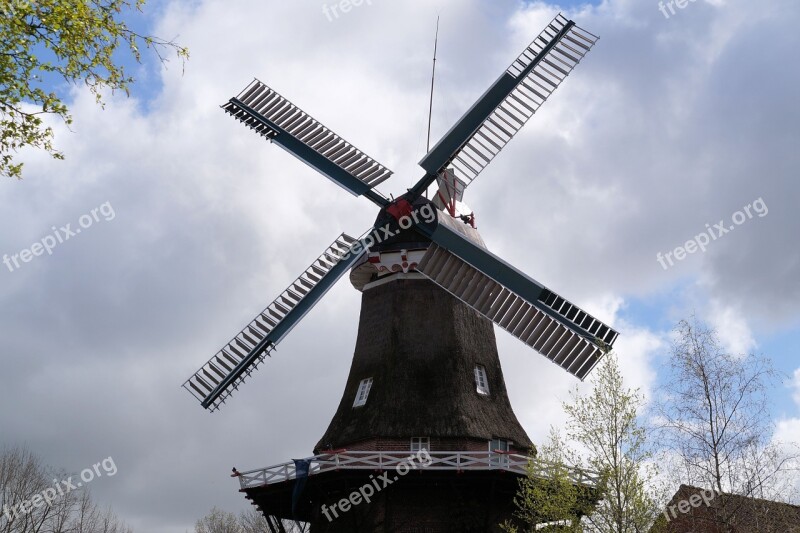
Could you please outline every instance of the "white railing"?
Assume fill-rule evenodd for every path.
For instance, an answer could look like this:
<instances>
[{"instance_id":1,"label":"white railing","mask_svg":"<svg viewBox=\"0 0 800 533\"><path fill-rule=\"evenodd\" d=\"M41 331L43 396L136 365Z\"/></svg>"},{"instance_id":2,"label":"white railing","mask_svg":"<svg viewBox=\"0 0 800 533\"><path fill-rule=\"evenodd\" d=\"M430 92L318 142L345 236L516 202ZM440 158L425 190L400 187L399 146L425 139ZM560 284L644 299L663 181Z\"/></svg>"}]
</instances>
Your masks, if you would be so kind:
<instances>
[{"instance_id":1,"label":"white railing","mask_svg":"<svg viewBox=\"0 0 800 533\"><path fill-rule=\"evenodd\" d=\"M530 461L533 476L543 478L549 478L550 474L557 465L522 455L498 452L458 451L431 451L427 456L407 451L341 451L312 457L309 469L310 476L329 471L348 470L393 470L402 464L409 465L413 463L418 470L462 471L495 471L502 470L524 475L528 474L528 466ZM248 489L286 481L296 477L294 461L264 468L235 474L239 478L241 489ZM576 468L569 468L567 472L572 483L596 488L599 482L599 473Z\"/></svg>"}]
</instances>

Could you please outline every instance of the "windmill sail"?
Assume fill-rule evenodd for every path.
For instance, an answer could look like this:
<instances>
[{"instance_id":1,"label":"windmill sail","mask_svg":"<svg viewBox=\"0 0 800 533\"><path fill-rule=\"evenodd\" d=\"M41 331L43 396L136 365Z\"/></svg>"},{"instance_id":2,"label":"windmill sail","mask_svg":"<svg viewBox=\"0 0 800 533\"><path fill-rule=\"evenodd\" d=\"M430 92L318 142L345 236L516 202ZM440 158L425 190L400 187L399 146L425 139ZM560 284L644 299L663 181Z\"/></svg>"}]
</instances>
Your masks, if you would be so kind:
<instances>
[{"instance_id":1,"label":"windmill sail","mask_svg":"<svg viewBox=\"0 0 800 533\"><path fill-rule=\"evenodd\" d=\"M419 163L427 171L427 175L414 190L420 193L447 168L451 166L457 170L457 176L469 185L517 133L592 48L598 37L580 28L559 14L522 53L490 88Z\"/></svg>"},{"instance_id":2,"label":"windmill sail","mask_svg":"<svg viewBox=\"0 0 800 533\"><path fill-rule=\"evenodd\" d=\"M417 223L414 230L433 241L416 270L577 377L583 379L615 341L617 332L466 238L447 221L468 216L458 211L463 192L534 114L596 43L598 38L558 14L488 90L419 163L427 173L414 187L397 200L390 201L374 189L392 175L391 171L337 135L262 82L254 80L241 93L221 106L227 113L315 169L352 194L363 195L381 208L380 221L392 214L402 230L406 207L419 200L430 185L438 180L439 189L433 203L451 214L439 219L439 224ZM375 239L366 237L377 228L372 228L358 240L342 234L297 280L184 383L184 387L199 400L205 409L216 410L338 280L361 259ZM391 235L391 223L380 228Z\"/></svg>"},{"instance_id":3,"label":"windmill sail","mask_svg":"<svg viewBox=\"0 0 800 533\"><path fill-rule=\"evenodd\" d=\"M417 267L418 271L484 316L580 379L584 379L602 357L612 346L618 334L613 329L539 284L463 238L456 236L482 253L466 254L474 261L472 265L437 244L432 244ZM480 264L482 271L474 266Z\"/></svg>"},{"instance_id":4,"label":"windmill sail","mask_svg":"<svg viewBox=\"0 0 800 533\"><path fill-rule=\"evenodd\" d=\"M222 106L225 111L263 136L271 140L354 195L368 194L374 201L374 193L370 194L371 190L392 175L391 171L356 148L260 81L255 80L237 96Z\"/></svg>"},{"instance_id":5,"label":"windmill sail","mask_svg":"<svg viewBox=\"0 0 800 533\"><path fill-rule=\"evenodd\" d=\"M276 346L338 280L365 253L352 253L356 240L343 233L329 246L323 254L276 299L182 385L199 400L204 408L214 411L220 406L275 348Z\"/></svg>"}]
</instances>

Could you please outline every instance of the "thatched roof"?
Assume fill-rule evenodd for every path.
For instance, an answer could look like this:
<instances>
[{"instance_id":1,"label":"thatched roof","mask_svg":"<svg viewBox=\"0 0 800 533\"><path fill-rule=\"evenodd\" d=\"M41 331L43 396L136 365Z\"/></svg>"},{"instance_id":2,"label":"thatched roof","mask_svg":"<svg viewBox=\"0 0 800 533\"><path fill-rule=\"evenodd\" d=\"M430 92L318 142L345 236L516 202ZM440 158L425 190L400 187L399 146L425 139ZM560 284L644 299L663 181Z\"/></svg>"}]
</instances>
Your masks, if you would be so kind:
<instances>
[{"instance_id":1,"label":"thatched roof","mask_svg":"<svg viewBox=\"0 0 800 533\"><path fill-rule=\"evenodd\" d=\"M511 440L520 448L528 448L531 442L512 410L508 399L498 355L492 323L426 279L395 279L364 291L355 353L343 397L330 425L314 450L345 447L349 444L377 437L392 438L426 437L491 439L496 438ZM477 394L473 368L481 364L487 371L490 392L488 396ZM354 408L353 404L360 381L372 377L373 383L366 405Z\"/></svg>"}]
</instances>

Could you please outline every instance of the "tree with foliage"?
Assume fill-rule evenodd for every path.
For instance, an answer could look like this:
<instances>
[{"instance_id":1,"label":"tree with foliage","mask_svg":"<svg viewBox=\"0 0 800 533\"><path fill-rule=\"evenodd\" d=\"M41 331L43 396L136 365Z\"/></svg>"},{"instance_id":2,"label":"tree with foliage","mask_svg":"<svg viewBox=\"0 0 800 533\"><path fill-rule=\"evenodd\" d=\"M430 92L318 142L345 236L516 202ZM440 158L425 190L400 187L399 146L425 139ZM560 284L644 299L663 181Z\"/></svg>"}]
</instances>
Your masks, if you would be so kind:
<instances>
[{"instance_id":1,"label":"tree with foliage","mask_svg":"<svg viewBox=\"0 0 800 533\"><path fill-rule=\"evenodd\" d=\"M518 533L519 528L518 524L522 524L526 531L545 524L564 532L581 532L580 515L592 505L583 499L584 491L570 480L570 473L567 456L568 451L559 432L555 428L551 428L549 440L538 448L531 451L526 476L519 479L519 488L514 500L515 509L514 520L508 520L500 528L508 533Z\"/></svg>"},{"instance_id":2,"label":"tree with foliage","mask_svg":"<svg viewBox=\"0 0 800 533\"><path fill-rule=\"evenodd\" d=\"M576 387L563 407L567 415L566 442L553 430L548 444L541 448L547 452L541 457L561 466L551 469L550 478L543 480L539 468L529 469L529 475L521 481L515 502L517 510L515 517L521 519L527 531L546 523L556 523L552 527L561 531L583 531L601 533L645 533L659 512L655 496L648 487L655 474L647 444L647 433L637 418L645 400L639 391L625 388L616 355L608 354L589 379L593 389L585 395ZM598 486L592 489L570 482L570 469L581 465L601 475ZM505 531L517 531L507 522Z\"/></svg>"},{"instance_id":3,"label":"tree with foliage","mask_svg":"<svg viewBox=\"0 0 800 533\"><path fill-rule=\"evenodd\" d=\"M92 500L87 488L81 488L57 495L53 483L53 479L64 480L70 476L62 471L55 470L43 464L40 458L24 448L11 448L0 451L0 533L132 533L131 529L121 522L110 509L101 509ZM49 492L52 496L48 505L42 505L42 498L36 498Z\"/></svg>"},{"instance_id":4,"label":"tree with foliage","mask_svg":"<svg viewBox=\"0 0 800 533\"><path fill-rule=\"evenodd\" d=\"M133 81L119 60L121 52L128 52L137 62L141 61L141 48L152 49L163 63L165 50L172 49L182 59L188 58L188 50L172 41L139 34L127 26L123 17L126 12L142 9L146 0L0 0L0 175L18 178L22 176L22 163L16 162L15 155L22 147L42 148L54 158L63 159L63 154L53 146L53 129L45 124L43 116L56 116L68 124L73 121L62 95L53 90L57 83L65 81L70 85L83 82L95 96L97 103L103 105L102 92L121 90L127 94Z\"/></svg>"},{"instance_id":5,"label":"tree with foliage","mask_svg":"<svg viewBox=\"0 0 800 533\"><path fill-rule=\"evenodd\" d=\"M791 491L798 474L796 454L787 454L785 449L773 442L774 424L770 416L766 391L781 378L768 358L751 354L730 354L723 349L715 331L693 318L678 323L667 370L668 377L656 405L656 411L661 421L661 440L667 454L677 465L671 471L679 478L674 481L715 490L725 500L724 494L787 501L792 499ZM737 509L729 505L715 506L716 519L721 526L730 526ZM738 497L729 501L742 502Z\"/></svg>"},{"instance_id":6,"label":"tree with foliage","mask_svg":"<svg viewBox=\"0 0 800 533\"><path fill-rule=\"evenodd\" d=\"M568 417L567 436L586 452L586 463L589 468L603 474L602 498L595 510L584 518L584 530L600 533L644 533L655 519L659 511L656 499L649 486L656 473L650 460L652 455L648 447L646 430L639 421L639 413L644 403L644 398L640 391L625 388L616 356L612 353L607 355L589 379L593 389L586 395L582 395L577 387L571 393L571 402L563 404Z\"/></svg>"}]
</instances>

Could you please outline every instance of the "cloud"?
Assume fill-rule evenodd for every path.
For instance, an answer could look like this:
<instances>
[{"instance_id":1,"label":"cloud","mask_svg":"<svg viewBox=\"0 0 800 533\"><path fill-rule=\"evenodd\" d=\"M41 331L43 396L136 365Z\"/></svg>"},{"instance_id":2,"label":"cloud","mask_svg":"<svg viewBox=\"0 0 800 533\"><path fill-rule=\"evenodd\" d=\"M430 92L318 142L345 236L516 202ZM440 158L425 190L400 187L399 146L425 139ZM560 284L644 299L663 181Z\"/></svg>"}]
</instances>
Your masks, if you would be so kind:
<instances>
[{"instance_id":1,"label":"cloud","mask_svg":"<svg viewBox=\"0 0 800 533\"><path fill-rule=\"evenodd\" d=\"M788 385L796 405L796 411L799 416L786 416L782 417L777 421L775 434L773 436L773 442L778 444L787 456L795 457L793 463L795 471L800 467L800 459L798 459L798 453L800 453L800 367L794 373ZM800 491L800 479L795 475L785 481L790 486L794 485L794 492L795 504L800 503L796 500L796 496ZM790 481L793 477L794 481Z\"/></svg>"},{"instance_id":2,"label":"cloud","mask_svg":"<svg viewBox=\"0 0 800 533\"><path fill-rule=\"evenodd\" d=\"M791 442L800 443L800 417L785 417L778 421L778 428L776 434L776 440L780 442ZM791 380L788 385L797 408L800 412L800 367L794 373Z\"/></svg>"},{"instance_id":3,"label":"cloud","mask_svg":"<svg viewBox=\"0 0 800 533\"><path fill-rule=\"evenodd\" d=\"M794 391L793 397L799 408L800 406L800 367L794 373L792 384Z\"/></svg>"},{"instance_id":4,"label":"cloud","mask_svg":"<svg viewBox=\"0 0 800 533\"><path fill-rule=\"evenodd\" d=\"M724 349L730 353L744 355L756 348L756 343L752 333L747 323L745 316L737 309L722 306L718 301L711 301L711 307L710 320L712 328L719 332L719 338Z\"/></svg>"}]
</instances>

